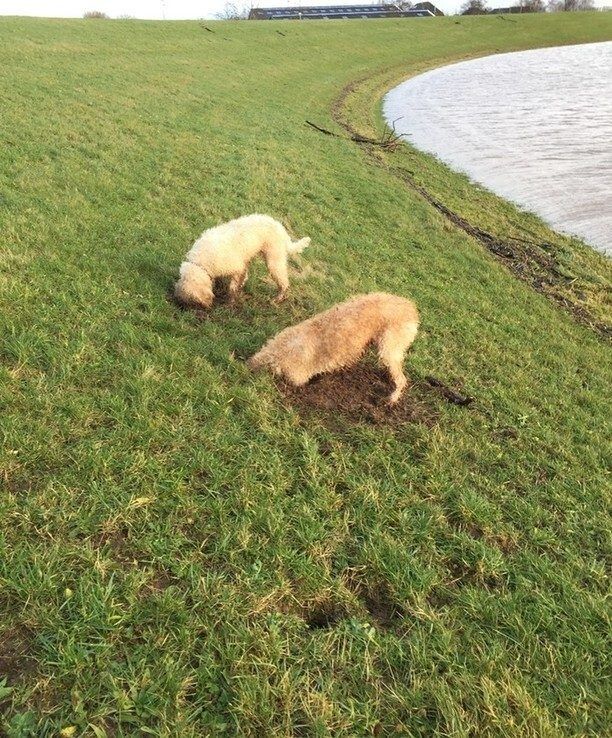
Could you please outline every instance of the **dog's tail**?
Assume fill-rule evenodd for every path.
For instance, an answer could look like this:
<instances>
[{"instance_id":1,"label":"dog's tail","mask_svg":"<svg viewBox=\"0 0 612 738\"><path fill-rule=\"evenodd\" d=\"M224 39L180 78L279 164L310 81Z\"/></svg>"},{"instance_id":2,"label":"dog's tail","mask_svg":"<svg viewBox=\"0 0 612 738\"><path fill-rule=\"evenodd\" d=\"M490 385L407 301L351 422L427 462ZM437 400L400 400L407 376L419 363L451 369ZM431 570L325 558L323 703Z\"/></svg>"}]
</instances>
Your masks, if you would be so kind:
<instances>
[{"instance_id":1,"label":"dog's tail","mask_svg":"<svg viewBox=\"0 0 612 738\"><path fill-rule=\"evenodd\" d=\"M310 237L305 237L296 242L291 242L287 249L287 253L291 255L299 254L304 250L310 245L311 241Z\"/></svg>"}]
</instances>

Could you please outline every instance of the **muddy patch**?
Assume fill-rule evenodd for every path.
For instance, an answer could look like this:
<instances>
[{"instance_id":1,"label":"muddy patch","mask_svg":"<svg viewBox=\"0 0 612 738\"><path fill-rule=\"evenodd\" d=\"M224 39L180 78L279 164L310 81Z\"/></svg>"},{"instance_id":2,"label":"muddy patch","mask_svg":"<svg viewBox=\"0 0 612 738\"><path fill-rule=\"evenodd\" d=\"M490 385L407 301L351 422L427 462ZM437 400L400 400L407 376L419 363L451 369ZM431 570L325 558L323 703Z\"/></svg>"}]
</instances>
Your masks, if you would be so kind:
<instances>
[{"instance_id":1,"label":"muddy patch","mask_svg":"<svg viewBox=\"0 0 612 738\"><path fill-rule=\"evenodd\" d=\"M37 671L38 663L34 655L34 634L24 626L16 626L0 634L0 678L6 678L8 686L18 683Z\"/></svg>"},{"instance_id":2,"label":"muddy patch","mask_svg":"<svg viewBox=\"0 0 612 738\"><path fill-rule=\"evenodd\" d=\"M285 595L267 597L263 603L253 611L252 615L257 617L261 614L278 614L298 618L302 620L310 631L331 629L351 616L350 606L335 593L329 591L301 602L293 596L289 597Z\"/></svg>"},{"instance_id":3,"label":"muddy patch","mask_svg":"<svg viewBox=\"0 0 612 738\"><path fill-rule=\"evenodd\" d=\"M302 615L309 629L314 630L332 628L342 620L349 616L346 608L342 603L331 600L326 601L319 602L306 608Z\"/></svg>"},{"instance_id":4,"label":"muddy patch","mask_svg":"<svg viewBox=\"0 0 612 738\"><path fill-rule=\"evenodd\" d=\"M347 605L335 596L326 595L300 604L293 599L289 600L283 598L266 604L266 606L254 612L253 616L261 613L276 614L295 617L301 619L309 630L322 630L334 628L337 624L350 617L351 613Z\"/></svg>"},{"instance_id":5,"label":"muddy patch","mask_svg":"<svg viewBox=\"0 0 612 738\"><path fill-rule=\"evenodd\" d=\"M369 579L349 574L346 580L347 589L351 591L367 612L372 623L384 628L392 627L405 616L405 609L394 596L388 583L377 578Z\"/></svg>"},{"instance_id":6,"label":"muddy patch","mask_svg":"<svg viewBox=\"0 0 612 738\"><path fill-rule=\"evenodd\" d=\"M302 414L315 414L325 419L327 423L333 426L341 419L370 424L398 427L408 423L418 423L431 428L437 422L437 413L433 406L423 399L420 386L414 385L408 388L400 400L393 406L387 405L387 399L392 391L392 385L386 372L382 369L364 364L359 364L344 370L315 377L305 386L297 388L280 379L276 380L279 390L286 400Z\"/></svg>"},{"instance_id":7,"label":"muddy patch","mask_svg":"<svg viewBox=\"0 0 612 738\"><path fill-rule=\"evenodd\" d=\"M453 604L455 598L451 588L443 585L435 585L426 596L426 601L432 609L437 610L447 607Z\"/></svg>"},{"instance_id":8,"label":"muddy patch","mask_svg":"<svg viewBox=\"0 0 612 738\"><path fill-rule=\"evenodd\" d=\"M462 530L474 540L481 540L488 545L499 549L503 554L508 555L512 554L517 548L516 540L509 534L504 532L494 533L485 530L475 523L466 523Z\"/></svg>"},{"instance_id":9,"label":"muddy patch","mask_svg":"<svg viewBox=\"0 0 612 738\"><path fill-rule=\"evenodd\" d=\"M465 520L460 513L450 511L445 514L449 524L454 534L463 534L468 536L474 540L480 541L492 547L497 548L505 555L511 555L516 549L518 544L515 536L508 532L501 530L494 532L481 526L473 520Z\"/></svg>"},{"instance_id":10,"label":"muddy patch","mask_svg":"<svg viewBox=\"0 0 612 738\"><path fill-rule=\"evenodd\" d=\"M176 580L171 573L163 569L156 569L147 583L143 587L140 594L145 598L162 594L164 592L172 585L176 584Z\"/></svg>"},{"instance_id":11,"label":"muddy patch","mask_svg":"<svg viewBox=\"0 0 612 738\"><path fill-rule=\"evenodd\" d=\"M125 566L138 560L138 553L132 546L129 536L129 531L126 526L121 526L120 528L108 531L105 530L101 531L90 538L91 545L101 553L109 555L121 565Z\"/></svg>"},{"instance_id":12,"label":"muddy patch","mask_svg":"<svg viewBox=\"0 0 612 738\"><path fill-rule=\"evenodd\" d=\"M278 613L295 616L303 620L310 631L332 629L344 621L351 619L368 620L371 624L381 628L393 628L405 617L405 610L393 595L388 584L383 581L370 582L363 579L356 580L350 576L345 586L353 597L345 601L336 593L328 593L300 604L293 599L289 600L283 598L269 603L257 612Z\"/></svg>"},{"instance_id":13,"label":"muddy patch","mask_svg":"<svg viewBox=\"0 0 612 738\"><path fill-rule=\"evenodd\" d=\"M371 618L379 625L383 627L390 627L403 618L405 614L405 610L399 603L395 601L387 585L383 582L381 585L365 588L360 597Z\"/></svg>"},{"instance_id":14,"label":"muddy patch","mask_svg":"<svg viewBox=\"0 0 612 738\"><path fill-rule=\"evenodd\" d=\"M468 563L460 560L452 560L447 564L448 568L450 579L446 584L447 587L453 587L459 589L465 586L478 586L490 591L498 590L504 588L504 581L499 575L491 573L487 573Z\"/></svg>"}]
</instances>

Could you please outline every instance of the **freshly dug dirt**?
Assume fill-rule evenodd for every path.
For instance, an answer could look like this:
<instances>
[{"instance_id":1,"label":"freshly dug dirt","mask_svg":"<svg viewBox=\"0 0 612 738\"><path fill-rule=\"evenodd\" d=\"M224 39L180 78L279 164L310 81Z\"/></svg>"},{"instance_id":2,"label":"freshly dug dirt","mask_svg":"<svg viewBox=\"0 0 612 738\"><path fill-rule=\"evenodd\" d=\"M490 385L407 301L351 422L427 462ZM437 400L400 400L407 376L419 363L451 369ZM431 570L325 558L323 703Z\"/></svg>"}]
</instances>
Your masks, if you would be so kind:
<instances>
[{"instance_id":1,"label":"freshly dug dirt","mask_svg":"<svg viewBox=\"0 0 612 738\"><path fill-rule=\"evenodd\" d=\"M436 423L437 413L433 405L424 400L417 384L407 388L404 394L394 406L387 406L387 399L392 390L392 384L385 370L362 363L337 372L316 376L304 387L294 387L280 379L276 381L280 391L293 407L301 413L313 413L331 422L341 418L348 421L396 427L409 423L421 423L428 427L432 427Z\"/></svg>"},{"instance_id":2,"label":"freshly dug dirt","mask_svg":"<svg viewBox=\"0 0 612 738\"><path fill-rule=\"evenodd\" d=\"M5 677L9 685L15 684L36 671L38 665L33 653L33 635L25 626L17 626L0 634L0 678Z\"/></svg>"}]
</instances>

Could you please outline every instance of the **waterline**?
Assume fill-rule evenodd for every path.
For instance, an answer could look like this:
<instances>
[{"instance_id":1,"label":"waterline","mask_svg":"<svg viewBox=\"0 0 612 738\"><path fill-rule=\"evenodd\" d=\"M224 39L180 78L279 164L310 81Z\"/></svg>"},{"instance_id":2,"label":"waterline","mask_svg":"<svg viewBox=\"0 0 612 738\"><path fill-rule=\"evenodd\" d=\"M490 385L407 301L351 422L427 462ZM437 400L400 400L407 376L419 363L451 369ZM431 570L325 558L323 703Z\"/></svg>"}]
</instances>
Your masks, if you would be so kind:
<instances>
[{"instance_id":1,"label":"waterline","mask_svg":"<svg viewBox=\"0 0 612 738\"><path fill-rule=\"evenodd\" d=\"M612 41L594 44L550 48L496 55L439 68L406 81L387 94L384 103L384 115L389 123L396 120L395 129L416 147L436 155L454 169L461 171L498 194L539 215L557 229L580 237L599 250L612 255L612 70Z\"/></svg>"}]
</instances>

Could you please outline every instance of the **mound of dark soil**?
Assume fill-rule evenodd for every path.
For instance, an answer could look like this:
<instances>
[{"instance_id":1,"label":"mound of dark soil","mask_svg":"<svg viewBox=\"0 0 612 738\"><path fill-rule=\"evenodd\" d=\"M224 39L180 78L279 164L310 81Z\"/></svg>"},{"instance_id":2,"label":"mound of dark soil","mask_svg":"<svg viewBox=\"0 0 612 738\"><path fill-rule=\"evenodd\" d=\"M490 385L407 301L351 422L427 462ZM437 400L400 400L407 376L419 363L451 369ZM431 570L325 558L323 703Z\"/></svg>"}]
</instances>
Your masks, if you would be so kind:
<instances>
[{"instance_id":1,"label":"mound of dark soil","mask_svg":"<svg viewBox=\"0 0 612 738\"><path fill-rule=\"evenodd\" d=\"M36 671L37 663L33 654L33 634L24 626L17 626L0 634L0 678L6 678L9 685L14 684Z\"/></svg>"},{"instance_id":2,"label":"mound of dark soil","mask_svg":"<svg viewBox=\"0 0 612 738\"><path fill-rule=\"evenodd\" d=\"M393 388L390 380L385 370L362 363L355 366L336 372L315 377L304 387L294 387L281 380L277 381L279 389L286 399L301 413L314 413L332 422L340 418L354 422L361 422L377 425L400 426L406 423L421 423L429 427L435 425L437 414L433 406L425 402L417 386L408 387L404 394L394 406L387 405L387 400Z\"/></svg>"}]
</instances>

